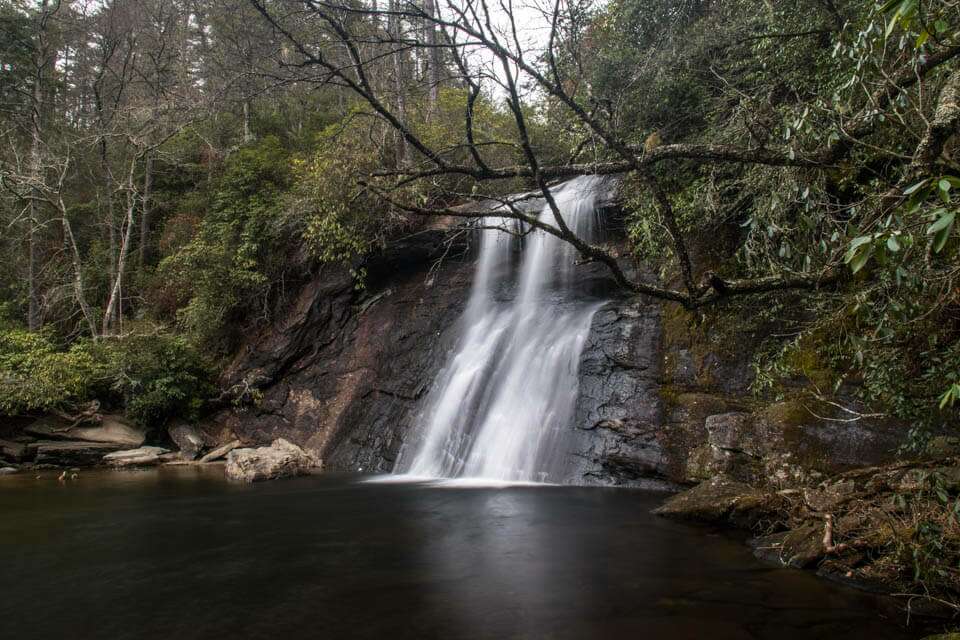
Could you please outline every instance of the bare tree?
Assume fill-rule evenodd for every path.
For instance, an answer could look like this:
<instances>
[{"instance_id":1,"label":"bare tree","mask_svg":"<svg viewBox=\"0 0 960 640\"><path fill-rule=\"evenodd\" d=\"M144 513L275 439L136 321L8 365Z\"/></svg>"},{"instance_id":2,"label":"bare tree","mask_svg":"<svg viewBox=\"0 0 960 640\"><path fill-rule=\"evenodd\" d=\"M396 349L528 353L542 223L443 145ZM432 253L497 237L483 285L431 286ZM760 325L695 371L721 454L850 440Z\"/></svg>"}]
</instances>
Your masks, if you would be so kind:
<instances>
[{"instance_id":1,"label":"bare tree","mask_svg":"<svg viewBox=\"0 0 960 640\"><path fill-rule=\"evenodd\" d=\"M29 109L30 155L29 164L30 182L35 185L41 181L43 160L41 154L43 146L44 122L47 111L47 81L52 72L57 53L51 37L52 21L61 7L61 0L42 0L34 17L35 23ZM39 233L42 226L42 198L35 192L29 199L27 280L28 284L28 302L27 325L32 330L38 329L41 323L38 285L39 251Z\"/></svg>"},{"instance_id":2,"label":"bare tree","mask_svg":"<svg viewBox=\"0 0 960 640\"><path fill-rule=\"evenodd\" d=\"M72 162L71 147L60 144L56 154L31 150L29 160L24 164L14 150L11 154L15 161L0 169L0 184L20 201L25 203L30 210L43 208L54 213L46 221L58 224L62 230L64 246L70 265L73 297L81 311L86 328L95 340L98 336L95 317L87 298L87 292L83 276L83 263L70 220L65 198Z\"/></svg>"},{"instance_id":3,"label":"bare tree","mask_svg":"<svg viewBox=\"0 0 960 640\"><path fill-rule=\"evenodd\" d=\"M822 264L803 272L775 272L759 277L735 280L706 270L698 278L669 197L652 169L672 160L804 168L816 171L832 169L881 125L875 115L888 109L895 98L959 54L958 45L941 45L919 60L909 60L885 74L858 114L836 114L840 133L814 151L800 154L788 146L775 147L746 140L742 146L723 144L659 144L638 146L625 142L588 99L576 90L576 79L568 76L560 61L572 25L565 16L574 15L565 0L556 0L540 12L549 28L546 44L530 44L513 3L502 1L493 5L485 0L452 0L428 6L393 0L386 10L330 0L248 0L299 56L289 69L322 68L325 80L349 88L397 132L413 155L397 170L381 171L368 177L366 184L388 202L412 214L478 217L486 214L412 205L395 195L402 186L453 175L481 184L519 177L532 180L552 215L552 221L532 216L506 199L498 215L515 218L571 243L588 260L604 263L620 286L629 291L678 302L691 309L728 297L783 289L815 289L836 281L841 273L842 255L836 255ZM623 174L643 185L656 204L682 275L682 289L627 277L613 252L578 237L567 225L553 195L550 181L585 174ZM470 159L463 163L450 149L431 146L408 123L400 90L391 101L370 78L379 57L389 55L397 59L410 49L431 55L440 50L457 65L456 84L470 88L464 116L464 139ZM531 140L527 107L535 100L549 100L558 105L602 147L603 159L587 163L547 164ZM525 161L519 165L492 165L473 127L472 107L483 86L504 97L517 129L514 143ZM385 18L389 28L375 36L380 49L375 54L368 49L370 23ZM323 39L306 39L300 27L308 19L323 25ZM433 25L419 34L403 32L396 26L402 23ZM942 100L943 108L954 115L957 104ZM476 188L474 198L490 197L490 192ZM697 3L696 11L705 11L706 3ZM894 199L901 198L902 189L891 194ZM940 127L938 135L953 135ZM860 215L882 215L874 210ZM919 147L914 156L926 153Z\"/></svg>"}]
</instances>

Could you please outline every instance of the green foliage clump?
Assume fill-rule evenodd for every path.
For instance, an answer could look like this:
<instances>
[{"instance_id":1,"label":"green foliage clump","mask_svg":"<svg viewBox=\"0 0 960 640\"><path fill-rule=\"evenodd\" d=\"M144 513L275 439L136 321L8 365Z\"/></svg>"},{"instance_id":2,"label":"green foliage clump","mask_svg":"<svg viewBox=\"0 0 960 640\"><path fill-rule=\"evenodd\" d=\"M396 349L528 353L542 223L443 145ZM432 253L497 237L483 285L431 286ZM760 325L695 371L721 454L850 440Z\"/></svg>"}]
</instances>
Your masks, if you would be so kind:
<instances>
[{"instance_id":1,"label":"green foliage clump","mask_svg":"<svg viewBox=\"0 0 960 640\"><path fill-rule=\"evenodd\" d=\"M816 169L678 160L654 166L650 172L665 192L694 261L695 279L708 270L733 278L820 273L829 265L843 277L827 290L770 295L710 310L712 324L737 311L772 332L755 355L755 391L779 397L802 389L819 396L857 396L872 415L896 418L910 425L909 441L919 447L930 432L959 423L955 405L960 398L960 358L956 272L960 178L950 162L956 143L949 143L941 165L919 166L913 156L941 89L952 71L931 75L925 89L907 88L895 96L886 113L870 112L870 95L896 71L913 67L960 35L957 3L877 2L789 3L614 0L596 11L583 35L583 64L595 116L644 153L660 145L683 143L783 149L788 157L815 157L823 149L843 142L856 115L874 126L871 135L832 166ZM670 248L671 240L647 180L630 178L624 184L626 227L636 257L661 267L661 275L678 286L679 265Z\"/></svg>"},{"instance_id":2,"label":"green foliage clump","mask_svg":"<svg viewBox=\"0 0 960 640\"><path fill-rule=\"evenodd\" d=\"M103 389L108 379L106 368L92 353L91 343L84 341L77 342L68 349L59 349L48 335L20 329L0 330L0 414L16 415L60 409L91 399L99 390Z\"/></svg>"},{"instance_id":3,"label":"green foliage clump","mask_svg":"<svg viewBox=\"0 0 960 640\"><path fill-rule=\"evenodd\" d=\"M214 389L212 371L200 354L184 337L158 333L130 336L96 342L82 338L65 348L58 346L50 335L15 328L0 330L0 415L16 416L53 411L70 411L79 405L96 399L108 406L125 409L127 415L142 426L150 428L157 427L173 417L195 418Z\"/></svg>"},{"instance_id":4,"label":"green foliage clump","mask_svg":"<svg viewBox=\"0 0 960 640\"><path fill-rule=\"evenodd\" d=\"M111 394L124 406L126 415L145 427L158 427L172 417L197 418L205 401L215 393L212 369L186 337L155 333L157 334L133 335L115 341L98 343L95 348L103 356L109 376Z\"/></svg>"},{"instance_id":5,"label":"green foliage clump","mask_svg":"<svg viewBox=\"0 0 960 640\"><path fill-rule=\"evenodd\" d=\"M384 206L357 184L357 177L373 170L379 163L378 151L359 128L351 126L349 117L346 122L331 125L318 134L315 150L305 159L298 159L294 162L296 182L291 205L304 219L303 238L312 256L323 263L350 263L370 250L383 236L391 226L388 216L383 215Z\"/></svg>"},{"instance_id":6,"label":"green foliage clump","mask_svg":"<svg viewBox=\"0 0 960 640\"><path fill-rule=\"evenodd\" d=\"M282 279L289 253L284 240L289 236L284 215L284 197L290 186L292 176L290 155L275 137L266 137L254 145L242 148L227 159L224 174L220 179L209 210L199 224L194 238L176 253L164 259L158 267L157 280L178 299L178 321L204 344L216 345L222 342L228 323L244 313L258 313L268 316L272 293Z\"/></svg>"}]
</instances>

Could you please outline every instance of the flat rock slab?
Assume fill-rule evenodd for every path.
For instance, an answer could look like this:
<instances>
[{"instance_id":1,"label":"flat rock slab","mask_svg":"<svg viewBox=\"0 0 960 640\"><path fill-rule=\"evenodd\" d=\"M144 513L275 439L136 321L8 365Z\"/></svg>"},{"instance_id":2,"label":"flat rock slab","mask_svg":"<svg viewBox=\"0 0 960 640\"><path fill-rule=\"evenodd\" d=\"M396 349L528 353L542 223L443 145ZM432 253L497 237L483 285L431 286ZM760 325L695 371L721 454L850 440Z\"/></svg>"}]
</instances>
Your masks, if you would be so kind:
<instances>
[{"instance_id":1,"label":"flat rock slab","mask_svg":"<svg viewBox=\"0 0 960 640\"><path fill-rule=\"evenodd\" d=\"M704 482L691 489L673 496L662 505L654 510L654 514L681 520L720 524L727 523L749 529L761 522L776 517L783 505L783 497L776 494L755 489L748 485L719 478Z\"/></svg>"},{"instance_id":2,"label":"flat rock slab","mask_svg":"<svg viewBox=\"0 0 960 640\"><path fill-rule=\"evenodd\" d=\"M36 450L35 464L41 464L59 466L92 466L102 464L104 455L118 450L123 447L117 444L105 443L59 441L40 441L30 446Z\"/></svg>"},{"instance_id":3,"label":"flat rock slab","mask_svg":"<svg viewBox=\"0 0 960 640\"><path fill-rule=\"evenodd\" d=\"M206 463L214 461L224 457L232 451L241 446L240 440L234 440L208 453L200 459L200 463Z\"/></svg>"},{"instance_id":4,"label":"flat rock slab","mask_svg":"<svg viewBox=\"0 0 960 640\"><path fill-rule=\"evenodd\" d=\"M120 417L113 415L104 415L99 424L72 427L61 419L53 417L47 417L39 419L25 428L26 432L40 437L55 440L84 441L88 442L118 444L127 447L140 447L145 439L145 434L140 430L123 421Z\"/></svg>"},{"instance_id":5,"label":"flat rock slab","mask_svg":"<svg viewBox=\"0 0 960 640\"><path fill-rule=\"evenodd\" d=\"M103 462L109 465L121 467L146 466L158 464L163 460L162 456L169 453L169 450L161 447L150 446L146 446L135 449L123 450L110 453L103 456Z\"/></svg>"}]
</instances>

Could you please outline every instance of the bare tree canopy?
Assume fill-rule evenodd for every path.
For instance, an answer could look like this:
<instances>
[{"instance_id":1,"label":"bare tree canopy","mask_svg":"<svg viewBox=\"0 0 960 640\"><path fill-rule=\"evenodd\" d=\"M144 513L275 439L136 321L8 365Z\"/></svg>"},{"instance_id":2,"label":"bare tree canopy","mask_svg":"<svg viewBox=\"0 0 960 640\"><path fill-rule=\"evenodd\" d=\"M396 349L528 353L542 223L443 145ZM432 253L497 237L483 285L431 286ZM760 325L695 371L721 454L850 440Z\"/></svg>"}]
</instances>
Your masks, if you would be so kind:
<instances>
[{"instance_id":1,"label":"bare tree canopy","mask_svg":"<svg viewBox=\"0 0 960 640\"><path fill-rule=\"evenodd\" d=\"M443 177L463 177L473 181L472 198L486 198L490 191L475 186L515 177L530 178L553 212L553 221L537 220L505 201L506 214L571 242L585 258L605 263L624 289L697 307L725 297L786 289L812 289L832 283L840 276L842 251L801 272L773 272L760 277L735 280L707 271L698 279L670 200L654 170L679 160L708 164L726 163L788 167L825 172L838 168L884 121L880 114L892 114L894 101L958 56L960 46L944 43L923 56L896 59L880 78L870 79L871 91L852 114L837 110L823 114L835 134L820 145L797 151L791 144L759 143L748 138L736 144L636 143L624 139L609 116L610 106L597 101L576 71L583 68L581 4L559 0L547 6L473 0L444 2L428 7L412 2L383 6L313 0L249 1L295 53L278 62L295 78L335 84L351 90L395 130L415 156L402 156L395 168L373 172L368 186L396 207L418 215L450 215L450 210L408 205L390 193L421 180L437 186ZM595 173L625 174L641 183L654 200L682 274L682 290L626 278L612 252L586 242L569 230L551 194L550 181L560 178ZM380 83L385 59L418 55L434 67L443 60L443 82L464 89L463 128L458 144L440 146L423 139L406 121L403 97L388 84ZM530 139L530 121L545 103L563 112L593 148L595 161L552 164ZM952 88L958 83L955 71L941 93L938 118L930 122L910 156L913 167L938 162L943 143L955 130L943 122L955 123L958 114ZM514 121L514 137L508 141L483 140L476 132L472 107L483 94L503 97ZM858 213L865 228L903 200L902 190L917 174L910 170L881 204ZM508 145L520 163L496 163L487 149L489 144ZM824 4L825 33L836 32L843 25L831 3ZM699 2L685 10L695 14L708 10L710 2ZM439 81L437 73L422 76L430 92ZM531 28L530 21L544 26L546 35ZM413 94L423 87L407 88Z\"/></svg>"}]
</instances>

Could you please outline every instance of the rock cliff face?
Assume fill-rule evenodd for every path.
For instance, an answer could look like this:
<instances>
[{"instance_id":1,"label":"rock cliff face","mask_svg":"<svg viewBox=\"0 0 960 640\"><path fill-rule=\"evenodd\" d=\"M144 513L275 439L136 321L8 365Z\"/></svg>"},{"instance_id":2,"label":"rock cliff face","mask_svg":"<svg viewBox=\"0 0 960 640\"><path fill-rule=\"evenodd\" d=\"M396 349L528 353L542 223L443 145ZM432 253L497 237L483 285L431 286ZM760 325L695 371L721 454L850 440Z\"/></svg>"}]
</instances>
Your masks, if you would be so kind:
<instances>
[{"instance_id":1,"label":"rock cliff face","mask_svg":"<svg viewBox=\"0 0 960 640\"><path fill-rule=\"evenodd\" d=\"M836 419L836 410L826 406L812 408L796 402L758 403L748 391L752 377L749 362L756 336L740 336L733 345L712 345L676 306L643 299L618 297L602 266L583 265L583 290L611 299L596 315L582 359L574 429L576 446L570 453L570 483L675 486L695 483L720 474L748 482L759 477L779 479L783 482L812 473L828 473L859 464L875 464L891 458L903 433L899 426L865 419L854 424ZM249 445L269 443L281 437L318 454L327 470L390 472L421 412L421 401L448 357L474 273L468 234L437 227L391 243L390 248L367 264L366 288L360 292L345 269L319 272L283 319L250 338L224 376L225 384L259 396L254 408L223 410L203 427L209 441L224 442L237 438Z\"/></svg>"},{"instance_id":2,"label":"rock cliff face","mask_svg":"<svg viewBox=\"0 0 960 640\"><path fill-rule=\"evenodd\" d=\"M468 245L451 241L445 229L431 229L393 243L389 250L367 264L366 288L359 292L347 270L325 270L304 288L290 312L278 322L250 339L224 375L226 385L255 388L260 397L255 408L231 409L220 412L204 428L209 437L220 442L236 436L247 444L266 443L281 437L319 454L327 469L390 471L421 398L443 361L446 350L444 330L456 322L468 294L472 269Z\"/></svg>"}]
</instances>

